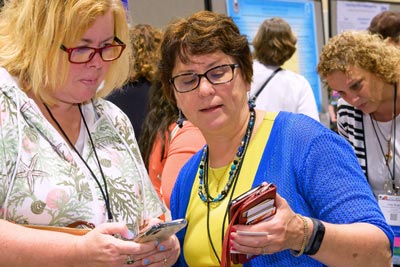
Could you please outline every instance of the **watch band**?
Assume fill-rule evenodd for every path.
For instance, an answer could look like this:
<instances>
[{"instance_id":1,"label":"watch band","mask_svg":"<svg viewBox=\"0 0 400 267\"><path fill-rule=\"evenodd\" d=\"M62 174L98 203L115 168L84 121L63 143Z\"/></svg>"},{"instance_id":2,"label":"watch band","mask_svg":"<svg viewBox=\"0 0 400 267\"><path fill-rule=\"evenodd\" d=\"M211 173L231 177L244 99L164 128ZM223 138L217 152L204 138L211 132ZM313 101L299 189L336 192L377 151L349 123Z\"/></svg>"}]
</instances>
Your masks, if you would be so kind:
<instances>
[{"instance_id":1,"label":"watch band","mask_svg":"<svg viewBox=\"0 0 400 267\"><path fill-rule=\"evenodd\" d=\"M309 255L313 255L317 253L320 247L324 237L325 231L325 227L321 221L317 219L311 218L313 225L313 231L310 238L309 242L304 252L304 254Z\"/></svg>"}]
</instances>

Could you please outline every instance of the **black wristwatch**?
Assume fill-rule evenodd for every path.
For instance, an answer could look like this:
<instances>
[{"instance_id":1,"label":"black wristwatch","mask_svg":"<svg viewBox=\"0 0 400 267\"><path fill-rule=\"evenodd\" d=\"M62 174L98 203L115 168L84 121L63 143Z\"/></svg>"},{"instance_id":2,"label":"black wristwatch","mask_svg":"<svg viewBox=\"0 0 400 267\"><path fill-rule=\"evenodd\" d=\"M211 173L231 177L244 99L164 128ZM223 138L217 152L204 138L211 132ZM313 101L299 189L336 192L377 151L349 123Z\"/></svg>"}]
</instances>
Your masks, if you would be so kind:
<instances>
[{"instance_id":1,"label":"black wristwatch","mask_svg":"<svg viewBox=\"0 0 400 267\"><path fill-rule=\"evenodd\" d=\"M317 253L320 247L324 237L325 231L325 227L321 221L317 219L311 218L313 225L313 231L308 244L304 252L304 254L309 255L313 255Z\"/></svg>"}]
</instances>

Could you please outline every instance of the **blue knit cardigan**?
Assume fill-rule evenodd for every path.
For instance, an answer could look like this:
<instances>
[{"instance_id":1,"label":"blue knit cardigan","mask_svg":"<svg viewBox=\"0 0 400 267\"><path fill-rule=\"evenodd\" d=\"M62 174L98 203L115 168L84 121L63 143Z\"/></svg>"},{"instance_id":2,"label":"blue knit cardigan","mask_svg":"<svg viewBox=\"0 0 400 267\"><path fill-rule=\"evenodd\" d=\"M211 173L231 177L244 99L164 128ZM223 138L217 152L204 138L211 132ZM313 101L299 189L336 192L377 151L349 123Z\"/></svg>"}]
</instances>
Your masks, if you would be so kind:
<instances>
[{"instance_id":1,"label":"blue knit cardigan","mask_svg":"<svg viewBox=\"0 0 400 267\"><path fill-rule=\"evenodd\" d=\"M338 224L344 224L356 222L365 222L373 224L380 228L388 237L392 250L394 236L390 226L386 222L361 169L352 148L345 139L316 121L304 115L280 112L277 116L273 125L268 142L265 148L252 186L254 187L265 181L276 185L278 193L285 199L294 211L305 216L317 218L323 221ZM182 169L176 182L171 198L171 208L172 218L185 218L190 195L201 157L201 150L191 158ZM288 249L275 254L259 256L246 263L243 267L252 266L286 266L325 266L306 255L293 257ZM182 253L174 266L187 266L182 249ZM177 234L182 248L186 231L186 227ZM239 175L242 179L246 175Z\"/></svg>"}]
</instances>

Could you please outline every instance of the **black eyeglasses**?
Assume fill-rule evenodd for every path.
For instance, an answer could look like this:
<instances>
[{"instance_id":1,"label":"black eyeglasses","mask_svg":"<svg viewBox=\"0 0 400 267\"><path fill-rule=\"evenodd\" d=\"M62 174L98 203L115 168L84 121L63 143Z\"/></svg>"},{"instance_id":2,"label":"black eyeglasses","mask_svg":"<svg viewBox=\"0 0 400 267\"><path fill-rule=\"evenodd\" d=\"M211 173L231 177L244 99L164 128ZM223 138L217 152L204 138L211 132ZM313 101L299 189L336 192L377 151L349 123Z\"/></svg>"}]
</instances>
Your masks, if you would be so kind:
<instances>
[{"instance_id":1,"label":"black eyeglasses","mask_svg":"<svg viewBox=\"0 0 400 267\"><path fill-rule=\"evenodd\" d=\"M63 51L67 52L69 56L68 59L71 63L80 64L86 63L90 61L94 57L96 53L99 53L103 61L107 62L112 61L118 59L121 55L126 46L118 37L114 37L114 41L118 43L117 45L107 45L103 47L97 48L82 46L81 47L67 48L63 45L59 46Z\"/></svg>"},{"instance_id":2,"label":"black eyeglasses","mask_svg":"<svg viewBox=\"0 0 400 267\"><path fill-rule=\"evenodd\" d=\"M203 74L191 73L183 73L172 77L169 81L174 87L177 92L183 93L188 92L194 90L199 86L201 78L204 77L213 85L223 84L232 81L234 74L234 69L239 67L239 64L223 64L225 65L220 65L212 68L208 70Z\"/></svg>"}]
</instances>

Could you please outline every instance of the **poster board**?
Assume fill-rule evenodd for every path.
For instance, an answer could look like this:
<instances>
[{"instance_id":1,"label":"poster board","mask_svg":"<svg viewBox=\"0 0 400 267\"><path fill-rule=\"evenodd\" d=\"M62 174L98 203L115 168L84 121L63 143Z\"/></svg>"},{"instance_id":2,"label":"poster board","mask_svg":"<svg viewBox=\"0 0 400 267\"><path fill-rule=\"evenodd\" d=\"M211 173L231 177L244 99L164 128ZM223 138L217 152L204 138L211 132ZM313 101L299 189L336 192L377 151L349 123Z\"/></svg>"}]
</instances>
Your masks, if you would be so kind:
<instances>
[{"instance_id":1,"label":"poster board","mask_svg":"<svg viewBox=\"0 0 400 267\"><path fill-rule=\"evenodd\" d=\"M238 26L242 34L246 35L251 43L260 25L265 19L273 17L280 17L286 20L291 26L297 38L297 51L292 57L283 67L289 69L302 75L308 80L313 90L319 112L322 112L326 104L322 102L328 99L325 90L321 90L322 86L319 76L316 70L320 52L324 43L324 30L321 0L226 0L227 15L231 17Z\"/></svg>"},{"instance_id":2,"label":"poster board","mask_svg":"<svg viewBox=\"0 0 400 267\"><path fill-rule=\"evenodd\" d=\"M400 2L390 1L360 1L354 0L350 1L346 0L330 0L328 9L329 19L329 36L331 37L341 32L348 30L366 30L368 27L373 17L379 13L387 10L400 11Z\"/></svg>"}]
</instances>

